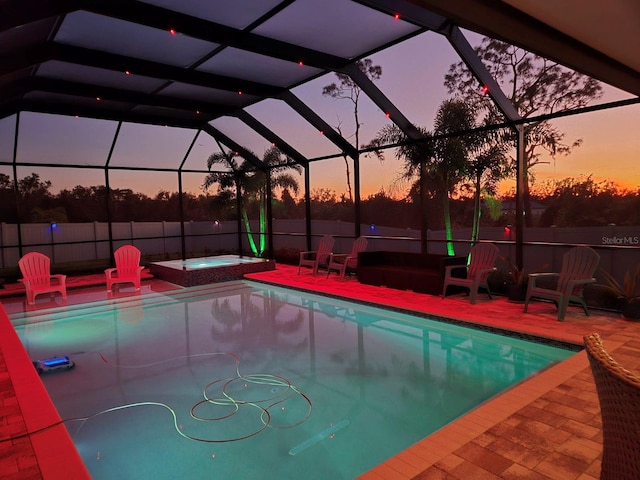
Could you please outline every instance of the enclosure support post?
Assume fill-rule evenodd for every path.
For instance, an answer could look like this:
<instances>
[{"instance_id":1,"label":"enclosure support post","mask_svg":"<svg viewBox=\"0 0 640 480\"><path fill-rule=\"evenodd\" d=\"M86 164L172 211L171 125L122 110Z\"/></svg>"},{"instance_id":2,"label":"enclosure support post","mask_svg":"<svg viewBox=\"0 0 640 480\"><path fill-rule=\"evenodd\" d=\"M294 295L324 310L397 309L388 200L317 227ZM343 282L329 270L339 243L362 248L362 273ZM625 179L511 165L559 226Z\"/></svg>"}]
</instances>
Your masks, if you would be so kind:
<instances>
[{"instance_id":1,"label":"enclosure support post","mask_svg":"<svg viewBox=\"0 0 640 480\"><path fill-rule=\"evenodd\" d=\"M185 261L186 259L186 249L185 228L184 221L185 223L184 214L184 195L182 181L182 171L178 171L179 201L179 212L180 220L181 242L181 248L182 260ZM164 249L166 255L166 246Z\"/></svg>"},{"instance_id":2,"label":"enclosure support post","mask_svg":"<svg viewBox=\"0 0 640 480\"><path fill-rule=\"evenodd\" d=\"M272 197L272 193L271 170L267 170L266 175L266 199L267 203L266 207L267 225L267 258L272 259L274 254L273 242L274 236L273 238ZM260 232L260 236L264 234L263 232Z\"/></svg>"},{"instance_id":3,"label":"enclosure support post","mask_svg":"<svg viewBox=\"0 0 640 480\"><path fill-rule=\"evenodd\" d=\"M236 217L237 225L237 230L238 252L239 256L242 257L243 255L242 240L242 191L240 179L238 174L236 173L235 177L236 189L236 199L237 219Z\"/></svg>"},{"instance_id":4,"label":"enclosure support post","mask_svg":"<svg viewBox=\"0 0 640 480\"><path fill-rule=\"evenodd\" d=\"M13 151L13 155L14 199L16 219L17 233L19 256L20 259L23 255L22 229L21 228L22 224L20 216L19 200L20 198L19 184L17 174L17 168L16 164L17 160L17 149L19 128L20 112L16 113L16 121Z\"/></svg>"},{"instance_id":5,"label":"enclosure support post","mask_svg":"<svg viewBox=\"0 0 640 480\"><path fill-rule=\"evenodd\" d=\"M310 186L310 181L309 164L307 163L304 167L305 196L305 224L306 246L306 251L311 251L312 247L311 242L311 209Z\"/></svg>"},{"instance_id":6,"label":"enclosure support post","mask_svg":"<svg viewBox=\"0 0 640 480\"><path fill-rule=\"evenodd\" d=\"M354 237L356 238L360 237L361 233L361 212L360 189L360 173L359 152L354 161L354 202L355 216L354 220L355 226Z\"/></svg>"},{"instance_id":7,"label":"enclosure support post","mask_svg":"<svg viewBox=\"0 0 640 480\"><path fill-rule=\"evenodd\" d=\"M516 125L517 139L517 155L516 160L517 164L516 181L516 216L515 220L516 244L516 264L519 269L523 269L523 244L524 222L524 198L525 187L524 183L525 179L525 152L526 142L523 125Z\"/></svg>"}]
</instances>

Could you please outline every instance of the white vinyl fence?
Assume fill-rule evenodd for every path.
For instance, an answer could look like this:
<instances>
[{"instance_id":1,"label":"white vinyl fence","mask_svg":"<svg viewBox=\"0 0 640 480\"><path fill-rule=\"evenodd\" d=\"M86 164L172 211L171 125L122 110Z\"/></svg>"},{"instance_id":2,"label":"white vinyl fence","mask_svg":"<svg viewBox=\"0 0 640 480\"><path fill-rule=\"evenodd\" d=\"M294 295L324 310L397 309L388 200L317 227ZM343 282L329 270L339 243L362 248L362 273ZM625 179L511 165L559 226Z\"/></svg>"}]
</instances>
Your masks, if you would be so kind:
<instances>
[{"instance_id":1,"label":"white vinyl fence","mask_svg":"<svg viewBox=\"0 0 640 480\"><path fill-rule=\"evenodd\" d=\"M601 257L600 266L621 280L625 272L640 262L640 226L624 227L611 225L604 227L557 228L530 228L524 230L525 251L524 266L529 272L546 264L546 270L559 271L563 253L573 244L586 244L596 247ZM110 259L108 223L94 223L26 224L21 226L23 252L39 251L49 256L54 264ZM134 244L146 255L182 255L181 222L120 222L112 224L114 249L124 244ZM187 257L209 255L221 251L238 252L237 223L233 221L221 222L185 222L184 227ZM369 238L368 251L384 250L420 252L420 234L418 230L395 228L373 225L361 225L361 234ZM274 252L283 249L306 250L305 220L275 220L273 224ZM318 220L312 223L312 248L316 247L321 235L329 234L336 236L335 253L349 252L353 239L354 228L351 222ZM15 268L19 259L18 230L15 224L0 223L0 268ZM486 227L481 230L481 240L497 242L502 255L515 259L514 231L500 227ZM428 231L429 253L446 254L444 231ZM470 246L467 241L454 242L457 256L467 254ZM470 239L470 228L453 231L454 239ZM243 253L247 254L251 252L247 236L242 234ZM251 223L252 232L258 231L258 222ZM254 233L254 240L258 243L258 235Z\"/></svg>"}]
</instances>

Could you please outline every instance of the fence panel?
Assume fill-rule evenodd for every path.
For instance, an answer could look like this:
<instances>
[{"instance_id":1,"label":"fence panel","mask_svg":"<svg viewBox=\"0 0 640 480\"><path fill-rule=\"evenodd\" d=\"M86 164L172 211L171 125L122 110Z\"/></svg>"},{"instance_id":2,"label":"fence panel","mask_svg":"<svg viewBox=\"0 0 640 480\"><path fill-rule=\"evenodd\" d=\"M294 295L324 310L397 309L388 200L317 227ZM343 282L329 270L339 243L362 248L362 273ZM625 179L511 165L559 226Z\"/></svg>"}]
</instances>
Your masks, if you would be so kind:
<instances>
[{"instance_id":1,"label":"fence panel","mask_svg":"<svg viewBox=\"0 0 640 480\"><path fill-rule=\"evenodd\" d=\"M640 226L625 227L610 225L602 227L563 228L525 228L524 269L530 272L542 268L547 271L559 271L564 253L575 244L587 244L595 247L601 257L600 267L621 281L627 271L636 267L640 261ZM49 256L53 263L67 263L109 259L111 255L108 223L91 222L87 223L37 223L21 225L22 252L39 251ZM124 244L135 244L146 255L179 257L182 253L181 222L117 222L112 224L113 250ZM185 243L187 257L212 255L222 251L234 252L238 251L237 222L191 222L184 223ZM361 225L361 234L369 238L369 251L382 250L420 253L420 231L374 225ZM291 220L274 220L274 252L281 249L306 250L305 219ZM312 236L312 248L316 247L322 233L336 236L335 252L346 253L351 249L355 229L351 222L322 220L313 222L313 232L323 232ZM19 257L18 230L15 224L0 223L0 268L16 268ZM515 259L514 231L505 227L482 227L481 235L482 241L497 241L501 255ZM445 231L427 231L429 253L446 254ZM452 231L456 255L465 255L470 249L470 229ZM251 251L246 233L242 233L243 254L250 255ZM251 222L252 232L258 232L258 222ZM254 233L255 242L259 242L259 235Z\"/></svg>"}]
</instances>

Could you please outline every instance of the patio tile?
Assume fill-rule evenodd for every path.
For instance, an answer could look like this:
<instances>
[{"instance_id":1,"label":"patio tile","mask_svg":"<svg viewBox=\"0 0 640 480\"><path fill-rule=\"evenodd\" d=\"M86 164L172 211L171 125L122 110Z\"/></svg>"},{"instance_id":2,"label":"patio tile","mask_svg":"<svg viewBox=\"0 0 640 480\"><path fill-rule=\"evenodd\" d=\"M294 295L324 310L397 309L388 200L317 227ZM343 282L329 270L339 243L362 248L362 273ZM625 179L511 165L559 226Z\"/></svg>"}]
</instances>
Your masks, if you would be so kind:
<instances>
[{"instance_id":1,"label":"patio tile","mask_svg":"<svg viewBox=\"0 0 640 480\"><path fill-rule=\"evenodd\" d=\"M456 450L455 454L481 468L498 476L514 462L500 454L494 452L471 442Z\"/></svg>"},{"instance_id":2,"label":"patio tile","mask_svg":"<svg viewBox=\"0 0 640 480\"><path fill-rule=\"evenodd\" d=\"M588 463L577 459L571 456L558 452L554 452L535 467L534 470L556 480L575 480L588 467Z\"/></svg>"},{"instance_id":3,"label":"patio tile","mask_svg":"<svg viewBox=\"0 0 640 480\"><path fill-rule=\"evenodd\" d=\"M514 464L506 470L505 470L501 476L502 479L511 480L553 480L553 477L549 477L538 472L533 471L521 465Z\"/></svg>"}]
</instances>

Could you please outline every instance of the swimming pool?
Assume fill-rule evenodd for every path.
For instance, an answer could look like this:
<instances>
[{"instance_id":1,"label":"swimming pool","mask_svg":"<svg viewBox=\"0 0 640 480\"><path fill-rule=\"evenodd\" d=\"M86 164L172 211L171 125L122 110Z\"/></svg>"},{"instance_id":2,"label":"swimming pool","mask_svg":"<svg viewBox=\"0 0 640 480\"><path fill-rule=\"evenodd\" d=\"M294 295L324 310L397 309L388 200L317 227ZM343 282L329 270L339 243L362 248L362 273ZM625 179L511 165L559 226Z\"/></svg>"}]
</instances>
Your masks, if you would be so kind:
<instances>
[{"instance_id":1,"label":"swimming pool","mask_svg":"<svg viewBox=\"0 0 640 480\"><path fill-rule=\"evenodd\" d=\"M550 364L573 355L571 351L313 295L244 281L74 306L10 316L32 360L67 354L77 363L75 369L42 377L62 418L92 416L88 421L68 423L68 428L93 478L121 478L264 478L264 474L284 478L336 478L352 478L387 459L496 394Z\"/></svg>"}]
</instances>

